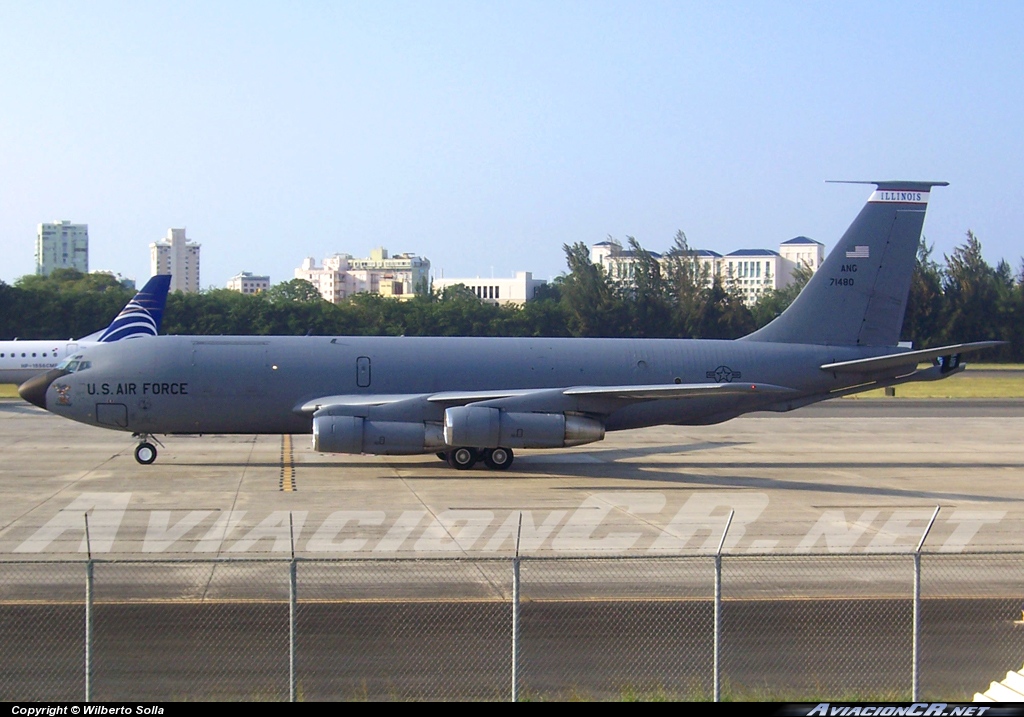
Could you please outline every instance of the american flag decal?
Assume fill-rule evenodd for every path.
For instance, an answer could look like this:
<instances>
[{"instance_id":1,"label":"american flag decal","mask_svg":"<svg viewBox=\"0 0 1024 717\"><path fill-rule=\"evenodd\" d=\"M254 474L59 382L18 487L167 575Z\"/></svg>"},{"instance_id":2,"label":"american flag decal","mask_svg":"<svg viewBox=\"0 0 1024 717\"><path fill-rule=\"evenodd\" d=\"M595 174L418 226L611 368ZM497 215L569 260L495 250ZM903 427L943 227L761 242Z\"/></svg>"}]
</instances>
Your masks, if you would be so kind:
<instances>
[{"instance_id":1,"label":"american flag decal","mask_svg":"<svg viewBox=\"0 0 1024 717\"><path fill-rule=\"evenodd\" d=\"M856 245L853 251L847 251L845 254L846 258L864 259L869 258L869 246Z\"/></svg>"}]
</instances>

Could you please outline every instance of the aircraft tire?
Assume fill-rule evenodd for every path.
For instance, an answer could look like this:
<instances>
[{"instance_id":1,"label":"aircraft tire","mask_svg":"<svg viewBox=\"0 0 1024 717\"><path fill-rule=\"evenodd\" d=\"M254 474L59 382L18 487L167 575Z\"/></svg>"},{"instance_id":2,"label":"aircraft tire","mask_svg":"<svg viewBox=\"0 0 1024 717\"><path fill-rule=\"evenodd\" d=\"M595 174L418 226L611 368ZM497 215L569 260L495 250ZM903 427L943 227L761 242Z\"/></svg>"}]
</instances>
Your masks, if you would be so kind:
<instances>
[{"instance_id":1,"label":"aircraft tire","mask_svg":"<svg viewBox=\"0 0 1024 717\"><path fill-rule=\"evenodd\" d=\"M468 447L459 447L453 449L447 453L447 461L450 466L458 470L467 470L473 467L477 461L478 457L478 453L475 449Z\"/></svg>"},{"instance_id":2,"label":"aircraft tire","mask_svg":"<svg viewBox=\"0 0 1024 717\"><path fill-rule=\"evenodd\" d=\"M501 447L490 449L484 452L483 459L488 468L495 470L505 470L509 468L515 458L512 449Z\"/></svg>"},{"instance_id":3,"label":"aircraft tire","mask_svg":"<svg viewBox=\"0 0 1024 717\"><path fill-rule=\"evenodd\" d=\"M138 445L134 452L135 458L139 464L145 465L149 465L153 463L157 456L157 449L152 443L144 442Z\"/></svg>"},{"instance_id":4,"label":"aircraft tire","mask_svg":"<svg viewBox=\"0 0 1024 717\"><path fill-rule=\"evenodd\" d=\"M436 455L440 460L445 461L447 462L448 458L448 454L445 452L437 452Z\"/></svg>"}]
</instances>

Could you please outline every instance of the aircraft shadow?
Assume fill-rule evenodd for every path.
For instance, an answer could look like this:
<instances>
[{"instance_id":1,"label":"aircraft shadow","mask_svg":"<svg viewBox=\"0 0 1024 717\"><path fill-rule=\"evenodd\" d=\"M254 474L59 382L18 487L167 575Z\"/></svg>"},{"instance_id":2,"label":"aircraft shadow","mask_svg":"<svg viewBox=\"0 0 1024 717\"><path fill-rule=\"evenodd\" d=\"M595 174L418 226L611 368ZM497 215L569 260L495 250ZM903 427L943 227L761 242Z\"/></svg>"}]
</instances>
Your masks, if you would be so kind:
<instances>
[{"instance_id":1,"label":"aircraft shadow","mask_svg":"<svg viewBox=\"0 0 1024 717\"><path fill-rule=\"evenodd\" d=\"M665 490L665 483L673 484L673 488L769 490L778 491L810 491L836 494L936 501L1009 502L1024 502L1024 498L1011 498L1001 495L844 484L822 480L813 481L748 475L742 472L751 468L749 463L724 463L708 461L677 463L665 462L607 461L607 455L618 454L625 458L636 458L639 451L609 449L604 451L561 455L581 457L602 453L602 460L586 461L526 461L514 463L507 473L496 474L481 466L467 471L452 471L438 461L436 472L400 476L404 480L454 480L499 478L562 479L569 478L602 479L660 485L629 486L628 490ZM833 463L823 461L811 463L771 463L772 468L824 472L837 469L899 470L908 468L908 464L899 462ZM1021 468L1019 463L957 463L927 464L941 469L1001 468ZM726 444L702 443L689 446L655 447L641 450L646 453L662 455L667 453L703 450ZM419 472L434 465L408 462L389 462L390 467L398 470ZM609 490L609 485L574 485L567 487L555 487L554 490ZM709 469L737 469L736 473L723 475L705 473Z\"/></svg>"},{"instance_id":2,"label":"aircraft shadow","mask_svg":"<svg viewBox=\"0 0 1024 717\"><path fill-rule=\"evenodd\" d=\"M0 413L7 413L25 415L27 414L42 415L46 413L44 410L25 402L19 401L11 400L9 401L0 401Z\"/></svg>"}]
</instances>

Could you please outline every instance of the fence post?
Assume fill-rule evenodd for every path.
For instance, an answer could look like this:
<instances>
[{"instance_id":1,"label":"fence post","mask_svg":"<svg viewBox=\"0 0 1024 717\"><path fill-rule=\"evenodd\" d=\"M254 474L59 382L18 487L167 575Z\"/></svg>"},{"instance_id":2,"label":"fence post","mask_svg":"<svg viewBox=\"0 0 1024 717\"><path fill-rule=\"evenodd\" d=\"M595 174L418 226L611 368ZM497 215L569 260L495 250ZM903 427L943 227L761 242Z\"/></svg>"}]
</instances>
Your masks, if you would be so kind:
<instances>
[{"instance_id":1,"label":"fence post","mask_svg":"<svg viewBox=\"0 0 1024 717\"><path fill-rule=\"evenodd\" d=\"M297 600L297 567L294 544L294 531L292 513L289 511L289 519L291 550L291 558L289 566L289 701L295 703L297 698L296 693L296 622Z\"/></svg>"},{"instance_id":2,"label":"fence post","mask_svg":"<svg viewBox=\"0 0 1024 717\"><path fill-rule=\"evenodd\" d=\"M936 506L935 510L922 535L914 554L914 594L913 617L912 654L912 693L911 700L917 702L919 693L919 664L920 660L919 647L920 636L921 580L921 552L925 541L939 513L940 506Z\"/></svg>"},{"instance_id":3,"label":"fence post","mask_svg":"<svg viewBox=\"0 0 1024 717\"><path fill-rule=\"evenodd\" d=\"M522 513L520 512L516 543L515 554L512 564L513 569L512 582L512 643L511 666L511 701L518 702L518 685L519 677L518 672L519 654L520 606L520 557L519 553L522 521Z\"/></svg>"},{"instance_id":4,"label":"fence post","mask_svg":"<svg viewBox=\"0 0 1024 717\"><path fill-rule=\"evenodd\" d=\"M715 557L714 608L713 643L713 702L721 702L720 670L721 617L721 579L722 553L728 530L736 510L731 510L726 523Z\"/></svg>"},{"instance_id":5,"label":"fence post","mask_svg":"<svg viewBox=\"0 0 1024 717\"><path fill-rule=\"evenodd\" d=\"M87 512L84 516L85 522L85 534L87 549L85 612L85 701L89 703L92 699L92 676L93 604L93 591L94 569L91 552L91 543Z\"/></svg>"}]
</instances>

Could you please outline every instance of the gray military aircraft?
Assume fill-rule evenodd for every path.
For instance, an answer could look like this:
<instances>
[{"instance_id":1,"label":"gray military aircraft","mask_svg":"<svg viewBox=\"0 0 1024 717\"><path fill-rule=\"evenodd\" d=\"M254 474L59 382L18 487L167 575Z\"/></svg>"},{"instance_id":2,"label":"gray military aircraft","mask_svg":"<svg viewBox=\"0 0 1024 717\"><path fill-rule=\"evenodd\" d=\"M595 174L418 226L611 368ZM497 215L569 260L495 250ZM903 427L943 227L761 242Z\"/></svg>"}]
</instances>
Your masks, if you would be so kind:
<instances>
[{"instance_id":1,"label":"gray military aircraft","mask_svg":"<svg viewBox=\"0 0 1024 717\"><path fill-rule=\"evenodd\" d=\"M945 182L880 181L856 219L792 305L767 326L738 340L549 338L170 336L93 347L19 387L21 397L58 415L92 425L132 432L140 441L134 455L144 465L156 459L153 434L312 434L315 451L379 454L438 454L456 469L468 469L481 460L492 469L508 469L516 448L559 448L602 440L606 432L665 424L687 425L714 424L751 411L788 411L826 399L907 382L942 379L964 369L960 356L1002 343L990 341L917 350L898 345L918 245L931 188Z\"/></svg>"}]
</instances>

